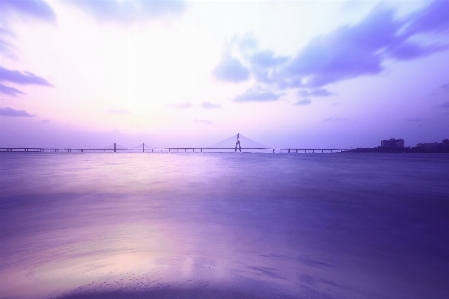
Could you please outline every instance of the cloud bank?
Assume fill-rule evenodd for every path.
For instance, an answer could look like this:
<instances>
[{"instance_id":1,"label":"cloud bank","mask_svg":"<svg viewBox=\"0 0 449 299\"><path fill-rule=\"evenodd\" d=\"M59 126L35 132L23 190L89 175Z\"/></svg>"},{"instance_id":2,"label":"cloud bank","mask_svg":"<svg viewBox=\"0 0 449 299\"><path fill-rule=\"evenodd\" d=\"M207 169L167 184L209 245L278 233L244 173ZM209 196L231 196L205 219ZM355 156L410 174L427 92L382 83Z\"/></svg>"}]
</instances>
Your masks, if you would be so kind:
<instances>
[{"instance_id":1,"label":"cloud bank","mask_svg":"<svg viewBox=\"0 0 449 299\"><path fill-rule=\"evenodd\" d=\"M374 9L359 24L342 26L324 35L316 37L291 57L277 56L273 50L259 50L257 40L248 35L241 38L235 38L232 42L234 47L228 45L223 58L214 71L215 76L223 81L232 82L243 82L251 78L255 80L255 84L264 88L264 94L249 90L233 100L237 101L259 101L276 100L280 97L274 96L276 92L287 89L308 89L309 91L299 90L298 96L329 96L333 94L322 87L345 80L368 75L376 75L384 71L384 61L389 60L407 60L420 58L449 49L449 42L447 38L442 42L425 43L423 38L424 34L449 34L449 1L433 1L427 7L401 18L396 18L396 10L379 6ZM233 55L237 49L239 54Z\"/></svg>"}]
</instances>

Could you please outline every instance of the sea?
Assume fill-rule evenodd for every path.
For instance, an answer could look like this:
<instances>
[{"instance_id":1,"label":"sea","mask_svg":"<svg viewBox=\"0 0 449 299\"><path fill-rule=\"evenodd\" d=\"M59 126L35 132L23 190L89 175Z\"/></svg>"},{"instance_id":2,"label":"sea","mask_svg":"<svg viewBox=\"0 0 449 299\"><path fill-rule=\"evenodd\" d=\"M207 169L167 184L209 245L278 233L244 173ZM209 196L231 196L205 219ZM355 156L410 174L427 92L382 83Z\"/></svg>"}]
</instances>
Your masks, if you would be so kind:
<instances>
[{"instance_id":1,"label":"sea","mask_svg":"<svg viewBox=\"0 0 449 299\"><path fill-rule=\"evenodd\" d=\"M289 298L449 299L449 154L249 153L36 153L0 152L0 298L76 299L173 298Z\"/></svg>"}]
</instances>

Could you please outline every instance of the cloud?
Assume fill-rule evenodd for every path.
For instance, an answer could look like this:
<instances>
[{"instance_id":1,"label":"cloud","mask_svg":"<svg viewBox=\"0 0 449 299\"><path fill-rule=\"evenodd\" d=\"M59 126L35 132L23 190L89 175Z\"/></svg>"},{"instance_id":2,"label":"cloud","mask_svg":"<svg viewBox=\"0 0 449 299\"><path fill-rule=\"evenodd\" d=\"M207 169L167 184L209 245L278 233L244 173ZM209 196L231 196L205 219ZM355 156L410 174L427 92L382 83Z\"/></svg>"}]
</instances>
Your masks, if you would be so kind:
<instances>
[{"instance_id":1,"label":"cloud","mask_svg":"<svg viewBox=\"0 0 449 299\"><path fill-rule=\"evenodd\" d=\"M449 2L444 0L435 0L422 10L412 13L406 21L406 29L404 35L408 37L418 34L422 33L440 31L447 31L449 27Z\"/></svg>"},{"instance_id":2,"label":"cloud","mask_svg":"<svg viewBox=\"0 0 449 299\"><path fill-rule=\"evenodd\" d=\"M298 94L303 97L325 97L329 96L334 95L334 94L325 89L321 88L322 89L315 89L310 91L304 90L299 90Z\"/></svg>"},{"instance_id":3,"label":"cloud","mask_svg":"<svg viewBox=\"0 0 449 299\"><path fill-rule=\"evenodd\" d=\"M9 37L15 38L15 35L9 30L3 27L0 27L0 53L1 53L7 57L15 59L17 57L14 53L17 48L11 43L5 40L8 36Z\"/></svg>"},{"instance_id":4,"label":"cloud","mask_svg":"<svg viewBox=\"0 0 449 299\"><path fill-rule=\"evenodd\" d=\"M47 86L52 87L53 85L49 83L46 79L37 76L30 72L22 72L15 70L9 70L0 66L0 82L4 81L23 85L30 85L30 84Z\"/></svg>"},{"instance_id":5,"label":"cloud","mask_svg":"<svg viewBox=\"0 0 449 299\"><path fill-rule=\"evenodd\" d=\"M249 79L251 73L258 82L273 83L272 73L274 69L286 62L290 58L286 56L277 56L273 50L258 50L258 42L250 33L242 37L234 37L226 46L227 48L221 60L215 69L214 72L215 77L223 81L234 82L241 82ZM235 58L235 53L238 53L241 60Z\"/></svg>"},{"instance_id":6,"label":"cloud","mask_svg":"<svg viewBox=\"0 0 449 299\"><path fill-rule=\"evenodd\" d=\"M173 108L177 108L186 109L192 107L192 103L188 102L183 102L185 103L176 104L172 104L169 106Z\"/></svg>"},{"instance_id":7,"label":"cloud","mask_svg":"<svg viewBox=\"0 0 449 299\"><path fill-rule=\"evenodd\" d=\"M270 50L265 50L261 51L258 51L254 53L254 54L250 56L249 60L253 66L256 66L262 68L268 68L281 64L285 62L289 59L289 57L283 56L275 56L274 52Z\"/></svg>"},{"instance_id":8,"label":"cloud","mask_svg":"<svg viewBox=\"0 0 449 299\"><path fill-rule=\"evenodd\" d=\"M433 43L425 43L421 37L427 33L438 34L443 38L449 30L449 1L433 1L427 7L401 18L396 17L396 9L378 6L357 24L340 26L327 34L316 37L290 57L276 55L271 49L259 50L257 41L252 36L248 35L241 38L234 38L225 54L229 56L232 48L234 56L238 56L241 60L224 60L217 66L217 70L226 70L220 79L232 79L236 82L243 81L252 76L255 80L255 84L263 87L268 95L270 90L276 90L307 88L312 90L302 90L298 92L302 96L328 96L332 95L324 86L346 80L369 75L376 75L384 71L385 60L409 60L427 56L437 52L448 50L449 46L446 39L438 39L436 35L431 36ZM240 72L231 72L229 66L234 66L234 70L241 70L240 77L235 75ZM244 95L239 101L243 101L248 98Z\"/></svg>"},{"instance_id":9,"label":"cloud","mask_svg":"<svg viewBox=\"0 0 449 299\"><path fill-rule=\"evenodd\" d=\"M200 105L204 108L207 109L212 109L221 108L221 105L217 104L213 104L210 102L204 102Z\"/></svg>"},{"instance_id":10,"label":"cloud","mask_svg":"<svg viewBox=\"0 0 449 299\"><path fill-rule=\"evenodd\" d=\"M326 35L315 38L311 41L291 59L286 67L281 72L279 78L283 86L296 87L309 87L318 88L328 84L368 74L378 74L383 70L381 66L382 58L380 51L395 40L395 34L399 28L399 24L393 22L394 14L393 10L375 10L359 24L355 26L343 26L333 31Z\"/></svg>"},{"instance_id":11,"label":"cloud","mask_svg":"<svg viewBox=\"0 0 449 299\"><path fill-rule=\"evenodd\" d=\"M53 85L49 83L46 79L37 76L30 72L22 72L15 70L9 70L0 66L0 82L8 82L23 85L40 85L52 87ZM2 83L0 83L0 93L16 96L19 94L23 94L25 93L13 87L5 85Z\"/></svg>"},{"instance_id":12,"label":"cloud","mask_svg":"<svg viewBox=\"0 0 449 299\"><path fill-rule=\"evenodd\" d=\"M9 95L16 96L20 94L25 94L25 93L15 88L9 86L3 85L5 84L0 83L0 93L1 93Z\"/></svg>"},{"instance_id":13,"label":"cloud","mask_svg":"<svg viewBox=\"0 0 449 299\"><path fill-rule=\"evenodd\" d=\"M297 101L294 105L307 105L311 104L311 101L307 99L305 99Z\"/></svg>"},{"instance_id":14,"label":"cloud","mask_svg":"<svg viewBox=\"0 0 449 299\"><path fill-rule=\"evenodd\" d=\"M2 18L6 15L3 13L9 13L14 12L19 13L23 15L27 15L35 18L50 22L54 22L56 19L56 15L51 6L42 0L0 0L0 9L2 12Z\"/></svg>"},{"instance_id":15,"label":"cloud","mask_svg":"<svg viewBox=\"0 0 449 299\"><path fill-rule=\"evenodd\" d=\"M408 42L403 42L403 43L391 48L389 51L389 55L397 59L402 60L407 60L420 57L429 55L433 53L448 49L449 49L448 45L420 45L416 43Z\"/></svg>"},{"instance_id":16,"label":"cloud","mask_svg":"<svg viewBox=\"0 0 449 299\"><path fill-rule=\"evenodd\" d=\"M27 112L23 110L16 110L9 107L5 107L7 108L0 108L0 116L20 117L33 117L36 115L32 115Z\"/></svg>"},{"instance_id":17,"label":"cloud","mask_svg":"<svg viewBox=\"0 0 449 299\"><path fill-rule=\"evenodd\" d=\"M234 102L265 102L274 101L278 100L281 95L282 94L277 94L270 92L272 91L262 89L257 87L255 88L251 88L247 90L242 94L238 96L233 99Z\"/></svg>"},{"instance_id":18,"label":"cloud","mask_svg":"<svg viewBox=\"0 0 449 299\"><path fill-rule=\"evenodd\" d=\"M172 0L168 1L156 0L136 0L132 1L112 0L103 1L95 0L65 0L64 2L72 4L76 6L84 12L92 16L99 22L108 22L129 23L157 18L164 15L173 15L180 14L187 9L187 3L183 0Z\"/></svg>"},{"instance_id":19,"label":"cloud","mask_svg":"<svg viewBox=\"0 0 449 299\"><path fill-rule=\"evenodd\" d=\"M250 73L248 69L243 66L239 60L230 56L226 56L216 67L213 71L214 76L218 79L224 81L236 83L240 82L245 81L249 78Z\"/></svg>"},{"instance_id":20,"label":"cloud","mask_svg":"<svg viewBox=\"0 0 449 299\"><path fill-rule=\"evenodd\" d=\"M280 73L279 79L284 86L296 87L305 86L318 88L328 84L364 75L374 75L383 71L382 62L386 59L392 58L401 60L417 58L439 51L448 49L448 45L441 45L437 44L427 45L412 42L408 39L424 32L445 29L449 29L449 22L440 20L431 26L419 25L413 25L420 23L419 19L425 19L437 16L438 20L441 12L436 9L444 10L446 17L449 13L449 2L443 1L447 4L437 4L433 3L426 9L417 14L413 14L400 21L395 18L395 10L389 9L376 8L363 20L355 26L342 26L326 35L318 37L311 41L289 61L287 66ZM407 25L414 27L402 34L401 30Z\"/></svg>"},{"instance_id":21,"label":"cloud","mask_svg":"<svg viewBox=\"0 0 449 299\"><path fill-rule=\"evenodd\" d=\"M200 119L196 119L192 121L194 122L194 123L198 125L211 125L214 123L212 122L213 121Z\"/></svg>"}]
</instances>

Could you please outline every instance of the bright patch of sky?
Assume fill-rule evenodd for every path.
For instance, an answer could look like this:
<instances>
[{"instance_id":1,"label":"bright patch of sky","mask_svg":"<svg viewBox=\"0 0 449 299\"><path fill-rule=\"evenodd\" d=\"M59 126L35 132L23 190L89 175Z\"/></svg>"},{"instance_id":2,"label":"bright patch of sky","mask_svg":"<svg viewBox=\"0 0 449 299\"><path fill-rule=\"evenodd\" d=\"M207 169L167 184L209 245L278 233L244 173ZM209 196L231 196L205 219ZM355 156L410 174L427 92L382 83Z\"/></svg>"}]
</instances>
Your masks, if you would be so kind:
<instances>
[{"instance_id":1,"label":"bright patch of sky","mask_svg":"<svg viewBox=\"0 0 449 299\"><path fill-rule=\"evenodd\" d=\"M104 146L115 142L132 146L140 142L153 146L204 146L215 143L239 132L263 144L274 147L353 147L378 146L381 140L393 137L405 139L406 145L414 146L417 142L439 142L449 136L445 128L449 127L449 18L449 1L180 1L123 0L119 1L61 0L0 0L0 112L0 146Z\"/></svg>"}]
</instances>

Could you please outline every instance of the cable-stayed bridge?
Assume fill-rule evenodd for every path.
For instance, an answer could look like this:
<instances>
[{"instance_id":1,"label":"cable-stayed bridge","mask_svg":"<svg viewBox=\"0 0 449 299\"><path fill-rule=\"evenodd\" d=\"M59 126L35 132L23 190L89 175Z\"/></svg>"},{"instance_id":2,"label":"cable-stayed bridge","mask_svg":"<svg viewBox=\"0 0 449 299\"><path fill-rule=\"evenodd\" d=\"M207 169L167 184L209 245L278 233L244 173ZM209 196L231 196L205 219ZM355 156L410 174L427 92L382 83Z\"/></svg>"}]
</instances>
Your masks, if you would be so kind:
<instances>
[{"instance_id":1,"label":"cable-stayed bridge","mask_svg":"<svg viewBox=\"0 0 449 299\"><path fill-rule=\"evenodd\" d=\"M266 146L243 135L238 133L209 146L203 147L173 147L157 148L145 146L145 143L139 144L133 147L127 147L114 143L105 147L97 148L78 147L70 148L54 148L32 147L10 147L0 148L0 152L83 152L142 152L146 153L183 152L243 152L295 153L328 153L349 151L347 149L325 148L279 148L277 149Z\"/></svg>"}]
</instances>

